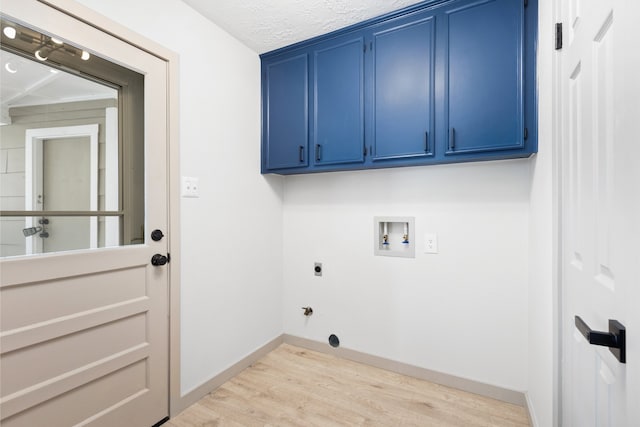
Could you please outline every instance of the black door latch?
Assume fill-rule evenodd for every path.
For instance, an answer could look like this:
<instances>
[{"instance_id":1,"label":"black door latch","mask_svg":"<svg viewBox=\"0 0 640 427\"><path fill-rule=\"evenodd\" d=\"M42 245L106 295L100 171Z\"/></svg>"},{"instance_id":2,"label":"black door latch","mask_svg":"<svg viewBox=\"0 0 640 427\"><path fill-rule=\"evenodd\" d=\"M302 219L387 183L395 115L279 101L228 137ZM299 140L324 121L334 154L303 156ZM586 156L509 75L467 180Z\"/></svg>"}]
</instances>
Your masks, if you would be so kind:
<instances>
[{"instance_id":1,"label":"black door latch","mask_svg":"<svg viewBox=\"0 0 640 427\"><path fill-rule=\"evenodd\" d=\"M575 316L575 325L581 333L587 340L590 344L609 347L612 354L622 363L626 363L626 329L621 323L616 320L609 319L609 332L593 331L579 316Z\"/></svg>"},{"instance_id":2,"label":"black door latch","mask_svg":"<svg viewBox=\"0 0 640 427\"><path fill-rule=\"evenodd\" d=\"M159 254L154 254L151 259L151 264L155 266L162 266L166 264L170 261L170 257Z\"/></svg>"}]
</instances>

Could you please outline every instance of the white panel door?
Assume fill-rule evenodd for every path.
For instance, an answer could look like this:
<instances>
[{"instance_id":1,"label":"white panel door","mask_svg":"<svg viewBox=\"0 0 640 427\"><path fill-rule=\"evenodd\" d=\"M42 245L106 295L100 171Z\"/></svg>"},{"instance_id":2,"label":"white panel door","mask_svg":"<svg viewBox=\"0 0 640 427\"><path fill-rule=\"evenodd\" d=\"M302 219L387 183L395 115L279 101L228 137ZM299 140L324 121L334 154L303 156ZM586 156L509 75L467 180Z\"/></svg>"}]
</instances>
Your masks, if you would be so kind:
<instances>
[{"instance_id":1,"label":"white panel door","mask_svg":"<svg viewBox=\"0 0 640 427\"><path fill-rule=\"evenodd\" d=\"M605 426L616 427L640 427L640 251L638 247L640 240L640 143L637 130L640 119L640 13L637 0L563 0L561 4L565 46L560 52L560 75L558 79L561 92L561 146L562 220L561 224L562 318L562 425L577 427ZM621 363L607 347L591 345L575 325L575 316L580 316L589 327L596 331L609 332L609 319L617 320L625 326L627 339L626 363Z\"/></svg>"},{"instance_id":2,"label":"white panel door","mask_svg":"<svg viewBox=\"0 0 640 427\"><path fill-rule=\"evenodd\" d=\"M8 18L55 35L144 75L145 146L145 243L122 247L72 251L4 259L0 263L0 424L4 427L33 426L151 426L168 415L168 265L156 267L149 264L154 253L167 254L167 239L156 242L149 238L150 230L167 228L167 63L162 60L55 9L34 0L3 0L0 9Z\"/></svg>"},{"instance_id":3,"label":"white panel door","mask_svg":"<svg viewBox=\"0 0 640 427\"><path fill-rule=\"evenodd\" d=\"M97 185L93 185L90 178L96 176L96 171L91 172L89 167L93 164L97 165L97 155L91 156L91 146L88 137L46 139L42 141L42 170L43 168L42 210L95 210L97 206ZM93 217L55 217L47 219L48 223L42 226L46 233L41 239L42 243L42 252L56 252L76 249L95 248L97 240L97 219Z\"/></svg>"}]
</instances>

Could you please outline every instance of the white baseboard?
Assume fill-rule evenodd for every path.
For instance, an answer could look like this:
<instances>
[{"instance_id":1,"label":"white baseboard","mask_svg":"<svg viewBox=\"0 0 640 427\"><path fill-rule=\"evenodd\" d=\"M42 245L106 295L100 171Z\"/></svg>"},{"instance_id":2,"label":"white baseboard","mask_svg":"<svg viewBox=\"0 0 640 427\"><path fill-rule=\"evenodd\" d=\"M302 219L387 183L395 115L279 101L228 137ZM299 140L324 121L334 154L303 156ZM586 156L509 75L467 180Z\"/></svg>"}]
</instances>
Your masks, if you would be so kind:
<instances>
[{"instance_id":1,"label":"white baseboard","mask_svg":"<svg viewBox=\"0 0 640 427\"><path fill-rule=\"evenodd\" d=\"M193 389L182 396L175 406L171 417L174 417L187 408L197 402L203 397L210 393L254 363L275 349L283 343L283 334L266 343L266 344L242 359L212 378Z\"/></svg>"},{"instance_id":2,"label":"white baseboard","mask_svg":"<svg viewBox=\"0 0 640 427\"><path fill-rule=\"evenodd\" d=\"M533 410L533 406L528 393L525 393L526 403L525 409L526 408L529 419L530 425L533 427L538 427L539 423L538 425L537 419L535 415L535 411Z\"/></svg>"},{"instance_id":3,"label":"white baseboard","mask_svg":"<svg viewBox=\"0 0 640 427\"><path fill-rule=\"evenodd\" d=\"M450 387L521 406L526 407L525 393L479 382L399 362L340 347L334 348L325 343L290 335L284 334L284 343L324 353L398 373Z\"/></svg>"}]
</instances>

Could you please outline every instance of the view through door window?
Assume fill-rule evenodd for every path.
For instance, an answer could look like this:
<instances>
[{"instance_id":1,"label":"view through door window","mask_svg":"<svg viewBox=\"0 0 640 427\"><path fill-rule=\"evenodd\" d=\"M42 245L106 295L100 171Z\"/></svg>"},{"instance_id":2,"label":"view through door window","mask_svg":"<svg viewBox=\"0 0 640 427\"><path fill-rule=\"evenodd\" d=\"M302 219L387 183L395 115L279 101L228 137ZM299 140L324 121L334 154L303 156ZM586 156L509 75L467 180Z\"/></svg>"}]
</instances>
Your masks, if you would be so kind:
<instances>
[{"instance_id":1,"label":"view through door window","mask_svg":"<svg viewBox=\"0 0 640 427\"><path fill-rule=\"evenodd\" d=\"M0 257L16 256L144 243L144 132L142 123L144 80L142 75L108 61L65 41L2 18L0 101Z\"/></svg>"}]
</instances>

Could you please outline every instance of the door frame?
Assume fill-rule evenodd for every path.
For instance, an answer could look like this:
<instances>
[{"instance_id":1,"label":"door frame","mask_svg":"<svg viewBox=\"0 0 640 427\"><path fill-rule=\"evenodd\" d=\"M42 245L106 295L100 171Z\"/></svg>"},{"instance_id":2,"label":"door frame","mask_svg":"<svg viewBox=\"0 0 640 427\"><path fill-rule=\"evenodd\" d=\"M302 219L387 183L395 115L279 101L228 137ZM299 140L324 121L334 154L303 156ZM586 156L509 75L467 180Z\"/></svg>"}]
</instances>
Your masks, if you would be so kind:
<instances>
[{"instance_id":1,"label":"door frame","mask_svg":"<svg viewBox=\"0 0 640 427\"><path fill-rule=\"evenodd\" d=\"M562 145L562 97L560 92L561 74L561 51L554 50L555 34L555 23L562 20L562 2L567 0L551 0L539 3L538 30L539 37L536 45L537 65L536 84L538 88L538 98L536 106L538 120L540 152L545 152L547 159L542 162L541 168L550 175L547 188L551 193L538 207L551 217L541 230L547 233L547 237L541 237L544 249L540 249L532 255L538 259L541 268L548 269L551 283L535 283L536 286L549 286L548 295L550 299L548 307L551 316L550 323L545 326L544 333L550 334L550 350L551 372L545 372L550 375L551 397L550 418L553 427L561 426L562 410L562 342L563 332L562 317L563 313L562 254ZM546 419L541 421L534 418L531 425L538 425L534 421L546 423ZM529 406L530 416L534 408Z\"/></svg>"},{"instance_id":2,"label":"door frame","mask_svg":"<svg viewBox=\"0 0 640 427\"><path fill-rule=\"evenodd\" d=\"M44 140L79 137L88 137L90 148L90 203L89 210L98 210L98 133L99 127L96 123L89 125L65 126L57 127L26 129L25 136L25 210L40 210L35 208L36 201L34 195L42 192L43 183L42 164L43 160ZM97 217L89 217L90 231L89 242L89 249L97 248L98 240L98 228ZM33 239L26 239L25 247L27 255L42 252L42 240ZM33 226L35 217L25 217L25 229ZM111 163L112 159L107 156L106 161L106 168L115 167ZM115 166L117 169L117 157Z\"/></svg>"},{"instance_id":3,"label":"door frame","mask_svg":"<svg viewBox=\"0 0 640 427\"><path fill-rule=\"evenodd\" d=\"M563 372L562 364L563 352L563 300L562 241L563 230L562 225L562 174L563 168L562 145L562 94L560 88L560 84L562 80L562 64L560 56L562 52L552 51L552 70L549 82L552 88L552 113L551 130L553 159L552 166L552 189L553 193L552 200L552 273L553 281L552 302L554 334L553 341L553 401L552 416L554 427L560 426L562 422L563 404L562 392ZM549 22L549 30L562 20L562 0L550 0L552 22ZM551 44L547 49L552 49Z\"/></svg>"},{"instance_id":4,"label":"door frame","mask_svg":"<svg viewBox=\"0 0 640 427\"><path fill-rule=\"evenodd\" d=\"M167 85L168 116L167 146L168 229L166 235L168 252L172 255L169 271L169 342L168 354L169 364L168 376L169 380L169 414L172 418L184 408L180 382L180 254L180 196L179 153L179 55L168 48L139 34L124 26L73 0L37 0L100 30L116 38L163 60L166 64L168 76Z\"/></svg>"}]
</instances>

